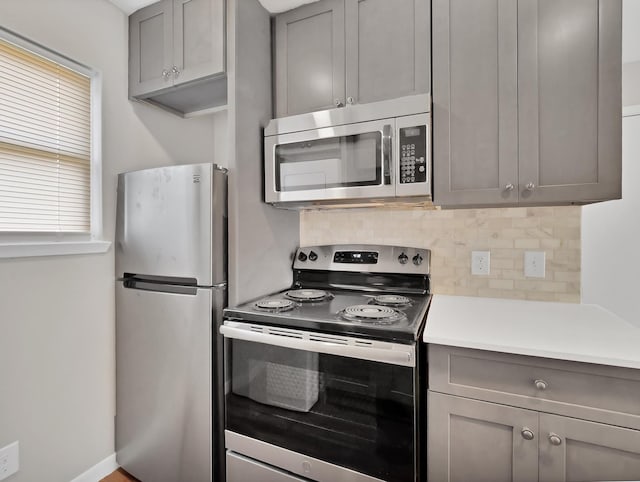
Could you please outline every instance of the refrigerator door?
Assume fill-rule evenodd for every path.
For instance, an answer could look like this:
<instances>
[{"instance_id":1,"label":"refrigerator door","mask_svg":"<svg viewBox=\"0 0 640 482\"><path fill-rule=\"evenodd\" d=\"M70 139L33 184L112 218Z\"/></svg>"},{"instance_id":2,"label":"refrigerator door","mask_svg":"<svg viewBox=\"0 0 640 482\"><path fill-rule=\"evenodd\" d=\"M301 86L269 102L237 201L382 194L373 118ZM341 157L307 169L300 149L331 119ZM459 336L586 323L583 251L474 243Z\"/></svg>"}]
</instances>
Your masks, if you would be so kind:
<instances>
[{"instance_id":1,"label":"refrigerator door","mask_svg":"<svg viewBox=\"0 0 640 482\"><path fill-rule=\"evenodd\" d=\"M217 333L225 290L175 286L164 286L173 292L149 291L161 287L156 284L125 281L117 283L116 290L116 450L118 463L139 480L159 482L209 482L222 467L212 467L212 452L218 452L221 441L219 422L220 407L212 401L212 386L219 382L220 357L219 344Z\"/></svg>"},{"instance_id":2,"label":"refrigerator door","mask_svg":"<svg viewBox=\"0 0 640 482\"><path fill-rule=\"evenodd\" d=\"M213 164L199 164L156 168L120 174L118 180L118 196L116 234L116 277L121 278L127 274L143 276L160 276L178 283L205 286L212 286L226 281L226 173Z\"/></svg>"}]
</instances>

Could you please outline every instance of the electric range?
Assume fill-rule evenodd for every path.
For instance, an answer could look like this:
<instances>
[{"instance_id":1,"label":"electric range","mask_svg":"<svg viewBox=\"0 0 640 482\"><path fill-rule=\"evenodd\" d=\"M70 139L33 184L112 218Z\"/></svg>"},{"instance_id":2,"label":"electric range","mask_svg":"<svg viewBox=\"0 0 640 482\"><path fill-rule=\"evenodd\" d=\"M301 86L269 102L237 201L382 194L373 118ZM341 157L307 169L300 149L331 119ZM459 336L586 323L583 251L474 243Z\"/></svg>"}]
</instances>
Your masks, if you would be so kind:
<instances>
[{"instance_id":1,"label":"electric range","mask_svg":"<svg viewBox=\"0 0 640 482\"><path fill-rule=\"evenodd\" d=\"M283 470L281 480L302 480L407 481L422 480L425 472L419 455L424 446L426 353L420 341L430 303L429 250L409 247L362 245L336 245L298 248L293 265L293 283L291 287L225 310L225 320L221 330L226 340L226 425L227 471L229 480L245 480L265 469L264 476ZM303 479L288 479L288 474L295 474Z\"/></svg>"}]
</instances>

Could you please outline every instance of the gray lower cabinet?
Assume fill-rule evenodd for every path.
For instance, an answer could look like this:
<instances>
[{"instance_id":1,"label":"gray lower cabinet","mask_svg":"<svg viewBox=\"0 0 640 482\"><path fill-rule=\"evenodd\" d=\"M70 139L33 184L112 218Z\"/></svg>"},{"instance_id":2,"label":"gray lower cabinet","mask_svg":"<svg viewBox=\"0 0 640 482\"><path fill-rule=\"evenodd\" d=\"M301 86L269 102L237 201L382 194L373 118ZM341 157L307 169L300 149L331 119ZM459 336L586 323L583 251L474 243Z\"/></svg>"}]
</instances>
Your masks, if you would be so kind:
<instances>
[{"instance_id":1,"label":"gray lower cabinet","mask_svg":"<svg viewBox=\"0 0 640 482\"><path fill-rule=\"evenodd\" d=\"M281 117L359 103L365 103L430 92L430 17L429 0L322 0L278 15L274 19L275 41L275 115Z\"/></svg>"},{"instance_id":2,"label":"gray lower cabinet","mask_svg":"<svg viewBox=\"0 0 640 482\"><path fill-rule=\"evenodd\" d=\"M164 0L134 12L129 18L130 35L129 42L129 94L132 98L152 102L182 115L226 103L225 56L225 25L224 0Z\"/></svg>"},{"instance_id":3,"label":"gray lower cabinet","mask_svg":"<svg viewBox=\"0 0 640 482\"><path fill-rule=\"evenodd\" d=\"M539 450L540 462L539 469L540 481L548 482L621 481L640 480L640 431L601 424L572 418L542 413L540 417L540 431Z\"/></svg>"},{"instance_id":4,"label":"gray lower cabinet","mask_svg":"<svg viewBox=\"0 0 640 482\"><path fill-rule=\"evenodd\" d=\"M505 482L510 481L525 482L538 480L538 451L537 440L533 438L538 431L538 412L430 392L428 396L428 454L427 461L428 481L433 482Z\"/></svg>"},{"instance_id":5,"label":"gray lower cabinet","mask_svg":"<svg viewBox=\"0 0 640 482\"><path fill-rule=\"evenodd\" d=\"M436 345L429 345L429 366L427 468L430 482L472 481L511 481L572 482L640 480L640 451L639 396L640 370Z\"/></svg>"},{"instance_id":6,"label":"gray lower cabinet","mask_svg":"<svg viewBox=\"0 0 640 482\"><path fill-rule=\"evenodd\" d=\"M433 63L434 203L445 206L584 203L619 198L621 192L621 0L433 0Z\"/></svg>"}]
</instances>

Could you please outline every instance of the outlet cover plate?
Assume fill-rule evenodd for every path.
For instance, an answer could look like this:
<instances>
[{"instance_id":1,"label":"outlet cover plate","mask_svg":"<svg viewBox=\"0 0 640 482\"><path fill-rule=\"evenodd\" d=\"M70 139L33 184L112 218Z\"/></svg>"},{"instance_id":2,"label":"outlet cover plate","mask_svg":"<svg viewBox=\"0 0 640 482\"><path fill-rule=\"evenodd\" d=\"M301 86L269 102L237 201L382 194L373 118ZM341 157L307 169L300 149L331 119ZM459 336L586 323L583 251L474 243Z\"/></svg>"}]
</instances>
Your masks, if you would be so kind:
<instances>
[{"instance_id":1,"label":"outlet cover plate","mask_svg":"<svg viewBox=\"0 0 640 482\"><path fill-rule=\"evenodd\" d=\"M545 251L525 251L524 258L524 273L525 277L532 278L545 278Z\"/></svg>"},{"instance_id":2,"label":"outlet cover plate","mask_svg":"<svg viewBox=\"0 0 640 482\"><path fill-rule=\"evenodd\" d=\"M471 262L471 271L472 275L490 275L490 251L472 251Z\"/></svg>"},{"instance_id":3,"label":"outlet cover plate","mask_svg":"<svg viewBox=\"0 0 640 482\"><path fill-rule=\"evenodd\" d=\"M0 449L0 480L3 480L19 471L19 442L16 441Z\"/></svg>"}]
</instances>

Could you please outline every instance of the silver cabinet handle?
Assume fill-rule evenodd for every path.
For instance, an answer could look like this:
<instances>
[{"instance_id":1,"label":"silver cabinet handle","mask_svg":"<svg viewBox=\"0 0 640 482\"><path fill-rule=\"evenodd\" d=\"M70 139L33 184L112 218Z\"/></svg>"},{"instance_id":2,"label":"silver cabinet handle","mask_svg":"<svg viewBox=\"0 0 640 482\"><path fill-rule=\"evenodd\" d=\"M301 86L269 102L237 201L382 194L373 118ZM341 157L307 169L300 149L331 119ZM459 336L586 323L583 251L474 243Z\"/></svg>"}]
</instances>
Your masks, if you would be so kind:
<instances>
[{"instance_id":1,"label":"silver cabinet handle","mask_svg":"<svg viewBox=\"0 0 640 482\"><path fill-rule=\"evenodd\" d=\"M533 431L526 427L525 427L521 430L521 434L524 439L529 441L534 439L534 435Z\"/></svg>"},{"instance_id":2,"label":"silver cabinet handle","mask_svg":"<svg viewBox=\"0 0 640 482\"><path fill-rule=\"evenodd\" d=\"M535 387L539 390L545 390L548 386L548 384L543 380L537 379L534 381Z\"/></svg>"},{"instance_id":3,"label":"silver cabinet handle","mask_svg":"<svg viewBox=\"0 0 640 482\"><path fill-rule=\"evenodd\" d=\"M172 75L173 73L174 78L178 78L181 72L180 71L177 67L178 66L173 66L171 70Z\"/></svg>"},{"instance_id":4,"label":"silver cabinet handle","mask_svg":"<svg viewBox=\"0 0 640 482\"><path fill-rule=\"evenodd\" d=\"M348 96L350 97L347 97L347 103L350 104L354 104L355 101L353 97L352 96Z\"/></svg>"},{"instance_id":5,"label":"silver cabinet handle","mask_svg":"<svg viewBox=\"0 0 640 482\"><path fill-rule=\"evenodd\" d=\"M528 191L533 191L535 188L536 187L534 183L532 182L528 182L530 183L526 184L525 189Z\"/></svg>"},{"instance_id":6,"label":"silver cabinet handle","mask_svg":"<svg viewBox=\"0 0 640 482\"><path fill-rule=\"evenodd\" d=\"M392 162L391 158L392 154L391 143L391 125L385 125L383 128L382 143L383 165L383 169L382 184L393 184L392 169ZM388 183L386 182L388 179Z\"/></svg>"},{"instance_id":7,"label":"silver cabinet handle","mask_svg":"<svg viewBox=\"0 0 640 482\"><path fill-rule=\"evenodd\" d=\"M339 99L335 99L334 103L336 107L338 107L339 108L344 106L344 103Z\"/></svg>"},{"instance_id":8,"label":"silver cabinet handle","mask_svg":"<svg viewBox=\"0 0 640 482\"><path fill-rule=\"evenodd\" d=\"M169 79L171 72L169 70L165 69L162 72L162 76L165 81L167 81Z\"/></svg>"},{"instance_id":9,"label":"silver cabinet handle","mask_svg":"<svg viewBox=\"0 0 640 482\"><path fill-rule=\"evenodd\" d=\"M506 184L504 188L505 191L512 191L514 188L515 187L514 184L510 183L508 184Z\"/></svg>"},{"instance_id":10,"label":"silver cabinet handle","mask_svg":"<svg viewBox=\"0 0 640 482\"><path fill-rule=\"evenodd\" d=\"M552 432L548 436L550 444L556 446L560 446L562 443L562 439L556 434Z\"/></svg>"}]
</instances>

